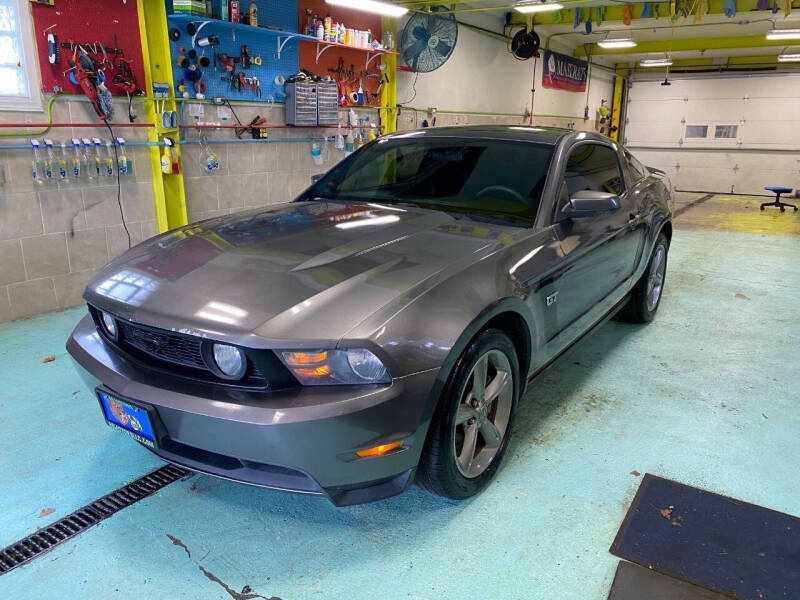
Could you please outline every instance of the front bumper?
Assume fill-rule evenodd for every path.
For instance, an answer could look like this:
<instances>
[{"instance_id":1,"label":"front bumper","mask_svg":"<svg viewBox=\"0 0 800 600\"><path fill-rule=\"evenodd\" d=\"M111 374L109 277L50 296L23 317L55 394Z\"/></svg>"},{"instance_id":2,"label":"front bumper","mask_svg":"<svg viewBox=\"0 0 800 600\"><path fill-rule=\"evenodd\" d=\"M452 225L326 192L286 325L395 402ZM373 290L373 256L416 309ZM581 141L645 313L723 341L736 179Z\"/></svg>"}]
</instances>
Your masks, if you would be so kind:
<instances>
[{"instance_id":1,"label":"front bumper","mask_svg":"<svg viewBox=\"0 0 800 600\"><path fill-rule=\"evenodd\" d=\"M433 405L432 393L438 369L394 379L392 385L303 387L272 392L253 392L159 375L110 346L98 333L89 315L80 320L66 346L84 382L93 392L100 384L112 393L155 409L163 434L157 447L150 450L165 460L193 470L244 483L289 491L326 495L334 504L345 505L381 499L404 491L411 484L427 432ZM400 439L404 442L400 451L374 458L358 458L354 451Z\"/></svg>"}]
</instances>

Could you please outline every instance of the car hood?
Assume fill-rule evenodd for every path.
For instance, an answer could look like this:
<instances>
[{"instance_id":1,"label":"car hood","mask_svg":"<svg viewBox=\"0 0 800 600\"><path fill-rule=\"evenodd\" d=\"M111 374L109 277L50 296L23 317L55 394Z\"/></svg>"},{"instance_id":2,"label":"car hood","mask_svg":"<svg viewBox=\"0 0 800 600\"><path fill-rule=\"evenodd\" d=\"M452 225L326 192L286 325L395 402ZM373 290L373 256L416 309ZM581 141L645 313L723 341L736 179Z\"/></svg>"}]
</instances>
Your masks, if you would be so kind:
<instances>
[{"instance_id":1,"label":"car hood","mask_svg":"<svg viewBox=\"0 0 800 600\"><path fill-rule=\"evenodd\" d=\"M87 288L84 297L89 303L136 323L247 344L269 346L271 341L291 339L299 342L338 339L379 308L402 297L411 300L450 271L475 262L501 244L509 243L519 229L457 219L444 212L411 207L388 207L373 203L298 202L212 219L171 231L138 245L104 267Z\"/></svg>"}]
</instances>

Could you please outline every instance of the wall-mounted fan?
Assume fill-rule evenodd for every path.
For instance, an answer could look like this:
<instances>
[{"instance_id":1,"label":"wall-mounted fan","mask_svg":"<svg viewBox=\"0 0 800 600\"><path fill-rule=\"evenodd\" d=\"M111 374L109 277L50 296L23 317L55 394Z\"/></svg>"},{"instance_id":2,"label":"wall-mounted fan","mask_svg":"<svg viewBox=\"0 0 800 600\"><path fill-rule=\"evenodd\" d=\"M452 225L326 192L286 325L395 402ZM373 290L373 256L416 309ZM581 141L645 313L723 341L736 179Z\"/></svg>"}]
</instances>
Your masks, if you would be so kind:
<instances>
[{"instance_id":1,"label":"wall-mounted fan","mask_svg":"<svg viewBox=\"0 0 800 600\"><path fill-rule=\"evenodd\" d=\"M445 6L435 6L430 8L430 13L414 13L407 23L402 34L400 46L400 52L405 62L413 72L429 72L438 68L448 60L454 49L458 35L458 25L454 14L442 11L449 11Z\"/></svg>"},{"instance_id":2,"label":"wall-mounted fan","mask_svg":"<svg viewBox=\"0 0 800 600\"><path fill-rule=\"evenodd\" d=\"M511 45L510 52L519 60L527 60L538 55L538 51L540 46L540 39L537 33L531 29L530 32L526 27L516 32L511 41Z\"/></svg>"}]
</instances>

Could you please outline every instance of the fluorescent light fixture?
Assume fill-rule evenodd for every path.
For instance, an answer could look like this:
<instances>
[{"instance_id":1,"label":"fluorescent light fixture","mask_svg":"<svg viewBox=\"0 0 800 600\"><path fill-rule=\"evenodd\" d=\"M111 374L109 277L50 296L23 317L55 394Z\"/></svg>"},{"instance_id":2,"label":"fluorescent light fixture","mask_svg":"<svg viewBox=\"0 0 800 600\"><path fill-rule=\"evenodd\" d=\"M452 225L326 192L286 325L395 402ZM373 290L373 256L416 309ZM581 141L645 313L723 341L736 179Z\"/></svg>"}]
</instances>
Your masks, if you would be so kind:
<instances>
[{"instance_id":1,"label":"fluorescent light fixture","mask_svg":"<svg viewBox=\"0 0 800 600\"><path fill-rule=\"evenodd\" d=\"M524 1L523 2L519 2L514 5L514 9L518 12L523 13L534 13L554 11L564 9L563 4L556 2L548 2Z\"/></svg>"},{"instance_id":2,"label":"fluorescent light fixture","mask_svg":"<svg viewBox=\"0 0 800 600\"><path fill-rule=\"evenodd\" d=\"M778 62L800 62L800 53L794 53L790 54L786 53L781 53L783 54L779 54L777 58Z\"/></svg>"},{"instance_id":3,"label":"fluorescent light fixture","mask_svg":"<svg viewBox=\"0 0 800 600\"><path fill-rule=\"evenodd\" d=\"M661 58L657 59L646 59L639 62L640 67L647 67L645 68L654 67L665 67L670 66L674 63L671 59L667 58Z\"/></svg>"},{"instance_id":4,"label":"fluorescent light fixture","mask_svg":"<svg viewBox=\"0 0 800 600\"><path fill-rule=\"evenodd\" d=\"M388 215L358 220L346 221L336 224L335 227L339 229L349 229L366 226L384 225L400 221L400 217L395 215Z\"/></svg>"},{"instance_id":5,"label":"fluorescent light fixture","mask_svg":"<svg viewBox=\"0 0 800 600\"><path fill-rule=\"evenodd\" d=\"M638 44L631 38L618 38L614 39L607 39L596 42L602 48L612 49L621 48L627 48L634 47Z\"/></svg>"},{"instance_id":6,"label":"fluorescent light fixture","mask_svg":"<svg viewBox=\"0 0 800 600\"><path fill-rule=\"evenodd\" d=\"M767 32L766 37L769 40L800 39L800 29L773 29Z\"/></svg>"},{"instance_id":7,"label":"fluorescent light fixture","mask_svg":"<svg viewBox=\"0 0 800 600\"><path fill-rule=\"evenodd\" d=\"M408 13L408 8L401 6L373 0L326 0L326 3L347 8L393 17L398 17Z\"/></svg>"}]
</instances>

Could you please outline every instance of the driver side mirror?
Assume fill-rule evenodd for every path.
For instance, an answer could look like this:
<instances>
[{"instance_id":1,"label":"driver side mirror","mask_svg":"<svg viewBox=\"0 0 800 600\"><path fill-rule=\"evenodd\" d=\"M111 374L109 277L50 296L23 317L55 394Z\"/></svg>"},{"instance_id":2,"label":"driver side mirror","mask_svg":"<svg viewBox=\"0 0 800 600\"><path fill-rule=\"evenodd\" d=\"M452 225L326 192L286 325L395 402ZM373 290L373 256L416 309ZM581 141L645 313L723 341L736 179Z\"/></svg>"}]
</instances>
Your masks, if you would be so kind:
<instances>
[{"instance_id":1,"label":"driver side mirror","mask_svg":"<svg viewBox=\"0 0 800 600\"><path fill-rule=\"evenodd\" d=\"M561 218L567 218L571 219L603 216L611 214L620 209L620 199L618 195L612 193L590 190L581 190L574 193L567 203L561 209L560 214Z\"/></svg>"}]
</instances>

